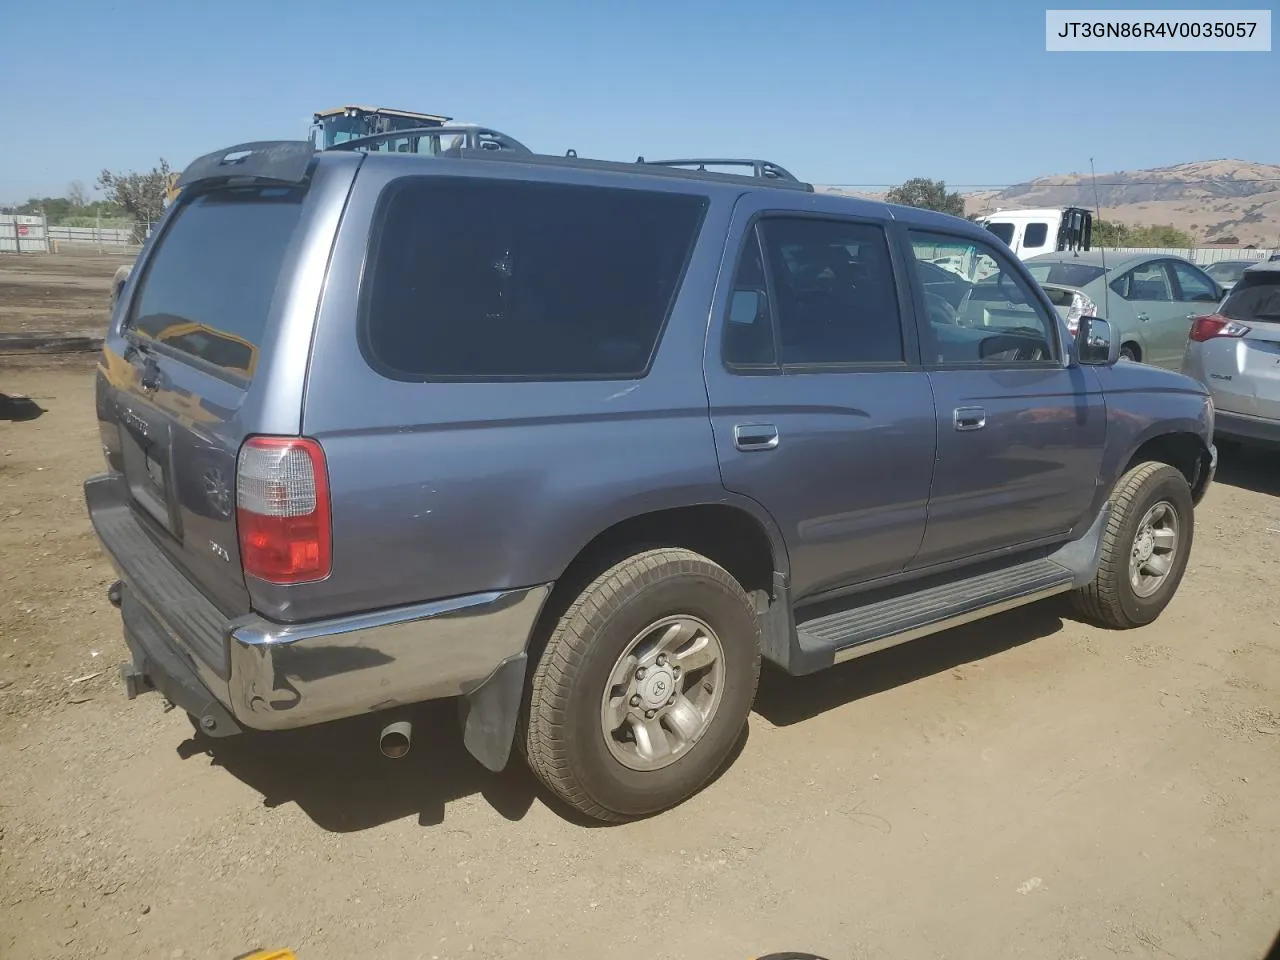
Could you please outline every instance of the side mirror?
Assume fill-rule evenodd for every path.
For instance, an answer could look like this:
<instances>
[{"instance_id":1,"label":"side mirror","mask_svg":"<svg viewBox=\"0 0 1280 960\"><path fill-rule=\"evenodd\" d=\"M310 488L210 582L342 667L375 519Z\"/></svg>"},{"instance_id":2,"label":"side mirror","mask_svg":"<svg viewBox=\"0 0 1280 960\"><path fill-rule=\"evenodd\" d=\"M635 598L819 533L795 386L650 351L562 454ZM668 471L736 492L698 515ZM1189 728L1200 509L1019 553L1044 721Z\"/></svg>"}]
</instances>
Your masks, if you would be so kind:
<instances>
[{"instance_id":1,"label":"side mirror","mask_svg":"<svg viewBox=\"0 0 1280 960\"><path fill-rule=\"evenodd\" d=\"M1110 323L1103 319L1095 317L1081 317L1075 339L1077 359L1080 364L1108 366L1115 364L1119 360L1120 352L1120 344L1114 334Z\"/></svg>"}]
</instances>

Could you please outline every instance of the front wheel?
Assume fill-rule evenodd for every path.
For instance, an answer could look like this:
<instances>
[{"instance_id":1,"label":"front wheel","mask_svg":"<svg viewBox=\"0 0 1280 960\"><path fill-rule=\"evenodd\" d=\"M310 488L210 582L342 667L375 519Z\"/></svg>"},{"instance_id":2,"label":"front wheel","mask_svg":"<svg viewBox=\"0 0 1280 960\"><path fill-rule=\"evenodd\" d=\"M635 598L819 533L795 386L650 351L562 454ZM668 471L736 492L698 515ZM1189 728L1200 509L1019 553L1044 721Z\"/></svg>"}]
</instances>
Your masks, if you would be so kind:
<instances>
[{"instance_id":1,"label":"front wheel","mask_svg":"<svg viewBox=\"0 0 1280 960\"><path fill-rule=\"evenodd\" d=\"M1111 496L1111 515L1103 534L1102 557L1093 582L1071 594L1074 607L1086 618L1104 626L1123 629L1144 625L1156 619L1172 599L1185 572L1194 534L1194 511L1190 487L1180 471L1160 462L1146 462L1131 469L1121 478Z\"/></svg>"},{"instance_id":2,"label":"front wheel","mask_svg":"<svg viewBox=\"0 0 1280 960\"><path fill-rule=\"evenodd\" d=\"M725 762L745 724L755 694L760 665L759 625L748 596L729 573L709 559L684 549L666 548L639 553L605 571L583 591L557 624L534 670L526 727L526 756L535 774L565 802L597 820L621 821L651 814L678 804L696 793Z\"/></svg>"}]
</instances>

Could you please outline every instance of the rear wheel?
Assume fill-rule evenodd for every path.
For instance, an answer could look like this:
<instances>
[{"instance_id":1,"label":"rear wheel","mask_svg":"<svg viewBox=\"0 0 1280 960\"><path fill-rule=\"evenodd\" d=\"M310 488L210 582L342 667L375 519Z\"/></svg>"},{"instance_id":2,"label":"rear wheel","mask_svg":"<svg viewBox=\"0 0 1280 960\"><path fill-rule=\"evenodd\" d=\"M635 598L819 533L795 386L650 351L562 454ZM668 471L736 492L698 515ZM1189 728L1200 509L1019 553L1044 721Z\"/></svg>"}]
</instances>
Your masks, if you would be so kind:
<instances>
[{"instance_id":1,"label":"rear wheel","mask_svg":"<svg viewBox=\"0 0 1280 960\"><path fill-rule=\"evenodd\" d=\"M565 802L595 819L618 822L658 812L693 796L723 765L742 730L755 695L760 663L759 624L747 595L731 574L710 560L689 550L669 548L639 553L604 572L583 591L557 624L534 670L525 736L525 754L534 773Z\"/></svg>"},{"instance_id":2,"label":"rear wheel","mask_svg":"<svg viewBox=\"0 0 1280 960\"><path fill-rule=\"evenodd\" d=\"M1190 488L1181 472L1165 463L1147 462L1133 468L1120 479L1110 499L1112 513L1103 534L1102 558L1093 582L1071 594L1076 611L1097 624L1115 628L1130 628L1153 622L1170 602L1185 572L1194 533L1194 511Z\"/></svg>"},{"instance_id":3,"label":"rear wheel","mask_svg":"<svg viewBox=\"0 0 1280 960\"><path fill-rule=\"evenodd\" d=\"M1119 359L1135 362L1139 361L1140 354L1136 345L1129 343L1123 343L1119 353Z\"/></svg>"}]
</instances>

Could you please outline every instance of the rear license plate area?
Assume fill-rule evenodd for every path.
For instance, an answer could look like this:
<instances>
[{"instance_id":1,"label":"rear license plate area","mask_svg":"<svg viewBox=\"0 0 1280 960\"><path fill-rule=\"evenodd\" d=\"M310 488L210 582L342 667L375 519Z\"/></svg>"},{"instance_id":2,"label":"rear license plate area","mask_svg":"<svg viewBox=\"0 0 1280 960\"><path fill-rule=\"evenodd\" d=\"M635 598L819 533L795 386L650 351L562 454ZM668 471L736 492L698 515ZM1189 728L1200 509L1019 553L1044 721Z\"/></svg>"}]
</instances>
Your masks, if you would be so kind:
<instances>
[{"instance_id":1,"label":"rear license plate area","mask_svg":"<svg viewBox=\"0 0 1280 960\"><path fill-rule=\"evenodd\" d=\"M169 478L171 472L167 460L167 444L163 444L153 435L149 424L145 435L138 426L123 420L121 424L121 442L125 477L134 500L170 533L176 534L175 523L171 506Z\"/></svg>"}]
</instances>

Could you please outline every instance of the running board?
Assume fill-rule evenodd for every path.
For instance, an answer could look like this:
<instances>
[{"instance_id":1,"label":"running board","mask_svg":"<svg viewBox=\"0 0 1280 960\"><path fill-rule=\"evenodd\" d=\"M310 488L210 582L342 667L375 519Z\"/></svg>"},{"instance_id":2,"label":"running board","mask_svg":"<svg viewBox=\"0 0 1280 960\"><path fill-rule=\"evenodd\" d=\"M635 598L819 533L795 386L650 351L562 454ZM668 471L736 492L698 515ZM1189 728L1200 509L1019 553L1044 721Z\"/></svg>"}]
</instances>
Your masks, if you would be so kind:
<instances>
[{"instance_id":1,"label":"running board","mask_svg":"<svg viewBox=\"0 0 1280 960\"><path fill-rule=\"evenodd\" d=\"M796 623L797 639L806 659L839 663L1071 590L1076 584L1077 574L1059 562L1042 558L823 616Z\"/></svg>"}]
</instances>

